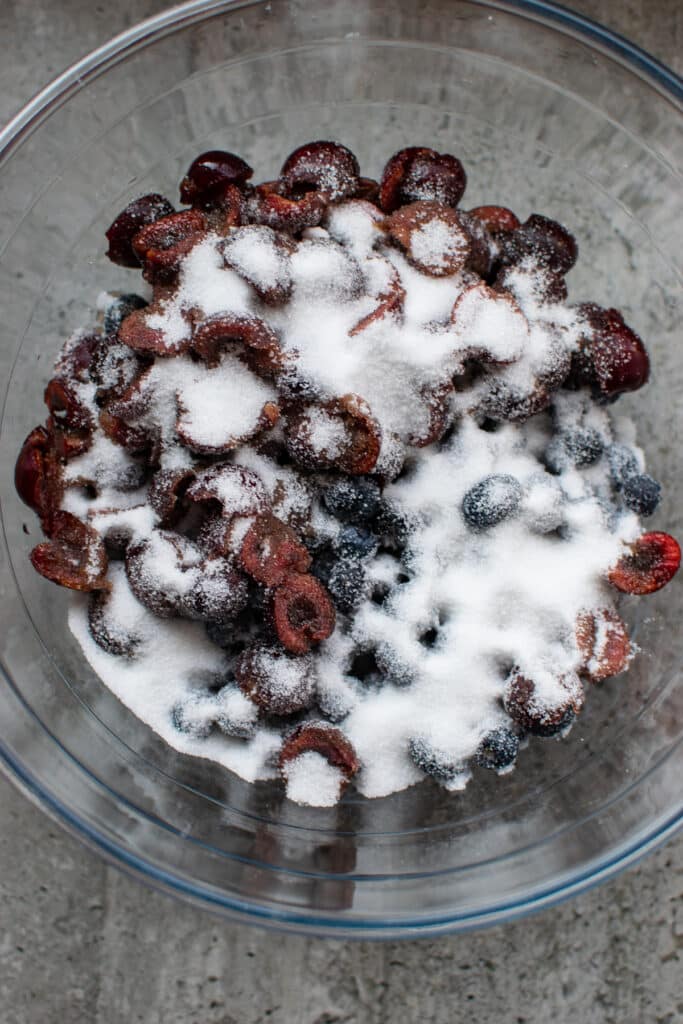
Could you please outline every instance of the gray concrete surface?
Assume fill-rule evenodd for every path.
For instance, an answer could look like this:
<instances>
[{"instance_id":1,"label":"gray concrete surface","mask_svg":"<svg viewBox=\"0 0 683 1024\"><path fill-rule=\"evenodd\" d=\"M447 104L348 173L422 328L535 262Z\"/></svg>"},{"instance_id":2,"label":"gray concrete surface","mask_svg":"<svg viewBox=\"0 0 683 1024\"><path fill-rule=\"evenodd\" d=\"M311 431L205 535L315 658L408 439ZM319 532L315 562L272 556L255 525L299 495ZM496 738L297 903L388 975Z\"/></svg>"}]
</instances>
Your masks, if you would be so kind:
<instances>
[{"instance_id":1,"label":"gray concrete surface","mask_svg":"<svg viewBox=\"0 0 683 1024\"><path fill-rule=\"evenodd\" d=\"M672 1024L683 1021L683 836L614 881L543 915L479 933L422 943L357 944L277 937L254 929L231 926L147 889L108 867L53 824L0 779L0 1023L5 1024L247 1024L372 1024L389 1021L441 1024L464 1021L474 1024ZM0 120L4 120L66 64L132 23L167 6L158 0L120 0L107 4L84 0L0 0ZM683 6L679 0L573 0L572 7L620 31L678 70L683 70Z\"/></svg>"}]
</instances>

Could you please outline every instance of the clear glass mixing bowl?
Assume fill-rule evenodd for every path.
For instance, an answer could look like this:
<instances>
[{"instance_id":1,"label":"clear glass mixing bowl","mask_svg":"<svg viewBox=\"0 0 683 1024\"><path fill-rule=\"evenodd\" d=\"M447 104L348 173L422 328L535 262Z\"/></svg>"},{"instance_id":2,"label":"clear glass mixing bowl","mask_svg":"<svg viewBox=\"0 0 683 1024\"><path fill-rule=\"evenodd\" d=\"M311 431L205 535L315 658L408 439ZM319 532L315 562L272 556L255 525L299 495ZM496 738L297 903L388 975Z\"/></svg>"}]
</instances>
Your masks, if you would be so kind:
<instances>
[{"instance_id":1,"label":"clear glass mixing bowl","mask_svg":"<svg viewBox=\"0 0 683 1024\"><path fill-rule=\"evenodd\" d=\"M497 921L550 903L604 878L671 835L683 819L683 691L681 687L683 585L626 605L625 614L644 653L627 675L591 692L588 709L566 741L532 742L509 777L477 777L463 795L450 796L428 783L376 802L350 797L336 810L314 811L289 804L274 785L250 786L215 766L176 754L126 711L92 674L65 625L66 595L34 574L27 557L39 531L12 489L12 465L22 438L42 416L41 392L64 335L88 321L99 290L130 287L131 275L103 259L103 230L128 199L151 189L173 195L187 163L202 149L227 148L243 154L263 179L275 174L284 154L310 138L337 138L356 151L367 173L377 173L390 153L409 143L458 153L469 172L468 206L500 201L524 216L537 209L568 223L580 241L582 257L570 278L571 296L619 306L650 346L654 370L646 392L621 402L637 419L653 471L667 486L656 524L683 535L681 314L683 295L681 246L682 82L637 49L582 20L544 3L449 0L214 2L198 0L144 23L91 55L47 88L0 134L0 341L5 399L2 426L2 684L0 688L0 757L10 775L47 810L112 860L155 884L238 918L293 929L362 937L427 934Z\"/></svg>"}]
</instances>

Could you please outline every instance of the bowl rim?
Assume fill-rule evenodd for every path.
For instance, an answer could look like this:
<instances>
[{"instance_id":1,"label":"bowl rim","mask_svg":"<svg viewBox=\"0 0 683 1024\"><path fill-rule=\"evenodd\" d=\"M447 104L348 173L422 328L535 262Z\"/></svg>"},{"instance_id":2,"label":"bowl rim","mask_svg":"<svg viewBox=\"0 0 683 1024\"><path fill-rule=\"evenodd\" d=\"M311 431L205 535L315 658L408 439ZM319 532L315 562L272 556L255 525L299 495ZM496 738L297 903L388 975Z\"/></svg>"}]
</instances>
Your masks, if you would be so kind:
<instances>
[{"instance_id":1,"label":"bowl rim","mask_svg":"<svg viewBox=\"0 0 683 1024\"><path fill-rule=\"evenodd\" d=\"M642 859L683 829L683 809L655 823L650 834L637 836L627 845L603 857L595 857L569 876L526 895L523 902L514 901L454 916L434 914L424 918L389 918L387 922L310 914L303 911L274 910L250 901L222 894L207 886L163 869L131 851L92 824L48 790L31 771L0 739L0 771L30 800L108 862L160 890L183 897L198 906L228 913L235 921L330 937L363 939L429 936L474 929L511 920L549 907L592 888ZM51 114L97 77L146 43L215 14L252 6L256 0L189 0L142 21L114 37L74 63L40 90L0 130L0 166ZM525 16L576 36L622 62L683 111L683 78L630 40L584 16L548 0L472 0L480 6Z\"/></svg>"},{"instance_id":2,"label":"bowl rim","mask_svg":"<svg viewBox=\"0 0 683 1024\"><path fill-rule=\"evenodd\" d=\"M125 54L133 52L151 36L161 37L171 30L201 20L210 13L250 6L254 0L188 0L140 22L114 37L68 67L29 100L0 131L0 166L12 150L38 127L52 109L61 105ZM549 22L560 29L571 30L624 61L662 91L683 109L683 77L620 34L592 20L550 0L473 0L484 6L526 14Z\"/></svg>"}]
</instances>

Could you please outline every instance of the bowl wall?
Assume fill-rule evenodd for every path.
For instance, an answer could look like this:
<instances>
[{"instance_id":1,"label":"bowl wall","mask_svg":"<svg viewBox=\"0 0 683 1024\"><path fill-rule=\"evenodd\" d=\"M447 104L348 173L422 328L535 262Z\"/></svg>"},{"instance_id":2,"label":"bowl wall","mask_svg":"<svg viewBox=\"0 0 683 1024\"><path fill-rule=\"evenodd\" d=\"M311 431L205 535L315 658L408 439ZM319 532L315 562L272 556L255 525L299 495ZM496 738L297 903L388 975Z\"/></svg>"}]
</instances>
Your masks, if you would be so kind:
<instances>
[{"instance_id":1,"label":"bowl wall","mask_svg":"<svg viewBox=\"0 0 683 1024\"><path fill-rule=\"evenodd\" d=\"M91 322L98 291L135 289L137 277L104 260L103 231L126 201L151 189L175 197L178 182L196 152L223 147L242 154L266 180L295 146L312 138L338 138L357 153L365 173L377 175L387 158L403 145L420 144L459 154L469 175L465 206L502 202L523 217L536 210L566 223L579 239L581 256L569 279L571 299L619 307L648 344L653 362L652 382L644 392L619 404L636 419L651 471L665 483L666 493L654 525L682 535L683 365L678 354L683 294L680 228L681 107L665 77L543 10L544 5L437 0L417 7L406 0L341 4L283 0L275 3L193 4L169 13L93 60L0 155L0 309L0 356L6 389L1 442L3 668L6 678L0 692L0 754L13 773L50 809L119 863L195 900L272 924L367 936L434 931L492 921L549 902L606 874L673 830L683 811L682 585L623 607L642 654L627 675L591 692L588 708L566 741L534 742L522 753L516 772L502 779L479 773L463 795L450 796L428 783L376 802L349 797L334 811L315 811L290 804L275 785L249 785L214 765L177 755L128 712L92 674L65 624L67 596L36 575L27 560L38 526L12 490L12 466L22 439L42 415L42 391L58 348L70 331Z\"/></svg>"}]
</instances>

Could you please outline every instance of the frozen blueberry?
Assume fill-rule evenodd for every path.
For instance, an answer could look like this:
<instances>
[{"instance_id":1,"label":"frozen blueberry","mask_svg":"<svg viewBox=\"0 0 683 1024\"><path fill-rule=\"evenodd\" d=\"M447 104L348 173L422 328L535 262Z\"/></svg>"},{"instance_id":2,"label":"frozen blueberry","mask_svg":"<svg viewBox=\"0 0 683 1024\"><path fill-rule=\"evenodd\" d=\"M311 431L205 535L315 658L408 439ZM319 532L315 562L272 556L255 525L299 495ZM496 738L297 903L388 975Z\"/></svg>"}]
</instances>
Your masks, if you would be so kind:
<instances>
[{"instance_id":1,"label":"frozen blueberry","mask_svg":"<svg viewBox=\"0 0 683 1024\"><path fill-rule=\"evenodd\" d=\"M215 697L215 720L218 727L226 736L242 739L250 739L255 733L258 720L258 708L235 684L229 683L218 692Z\"/></svg>"},{"instance_id":2,"label":"frozen blueberry","mask_svg":"<svg viewBox=\"0 0 683 1024\"><path fill-rule=\"evenodd\" d=\"M338 561L338 553L329 545L324 545L315 554L309 571L313 575L322 583L327 586L329 582L330 576Z\"/></svg>"},{"instance_id":3,"label":"frozen blueberry","mask_svg":"<svg viewBox=\"0 0 683 1024\"><path fill-rule=\"evenodd\" d=\"M123 320L133 312L140 309L144 308L148 305L147 301L137 294L130 293L117 296L111 304L105 309L103 324L105 333L107 337L112 337L117 334Z\"/></svg>"},{"instance_id":4,"label":"frozen blueberry","mask_svg":"<svg viewBox=\"0 0 683 1024\"><path fill-rule=\"evenodd\" d=\"M373 525L373 530L376 535L388 541L393 545L400 547L406 544L411 531L410 522L401 510L392 503L386 500L382 500L377 511Z\"/></svg>"},{"instance_id":5,"label":"frozen blueberry","mask_svg":"<svg viewBox=\"0 0 683 1024\"><path fill-rule=\"evenodd\" d=\"M340 532L337 538L336 547L341 557L356 557L362 559L372 556L377 548L377 541L374 535L367 530L351 525L347 525Z\"/></svg>"},{"instance_id":6,"label":"frozen blueberry","mask_svg":"<svg viewBox=\"0 0 683 1024\"><path fill-rule=\"evenodd\" d=\"M337 518L359 525L368 524L372 521L378 510L380 502L380 489L376 482L368 478L359 477L351 479L345 478L335 481L326 488L323 494L323 501L328 511Z\"/></svg>"},{"instance_id":7,"label":"frozen blueberry","mask_svg":"<svg viewBox=\"0 0 683 1024\"><path fill-rule=\"evenodd\" d=\"M614 444L609 447L607 453L610 470L614 483L618 490L623 486L624 482L634 476L638 475L639 469L638 462L635 455L632 450L625 445L621 444Z\"/></svg>"},{"instance_id":8,"label":"frozen blueberry","mask_svg":"<svg viewBox=\"0 0 683 1024\"><path fill-rule=\"evenodd\" d=\"M440 782L450 782L463 772L462 765L444 752L435 748L425 738L415 738L410 741L409 748L411 757L420 770Z\"/></svg>"},{"instance_id":9,"label":"frozen blueberry","mask_svg":"<svg viewBox=\"0 0 683 1024\"><path fill-rule=\"evenodd\" d=\"M174 726L180 732L194 739L206 739L212 731L215 719L214 702L209 695L203 696L195 695L175 704L171 713Z\"/></svg>"},{"instance_id":10,"label":"frozen blueberry","mask_svg":"<svg viewBox=\"0 0 683 1024\"><path fill-rule=\"evenodd\" d=\"M578 428L565 434L555 437L549 444L545 452L545 464L551 472L559 474L570 465L580 468L590 465L597 461L603 453L604 445L599 433L591 428Z\"/></svg>"},{"instance_id":11,"label":"frozen blueberry","mask_svg":"<svg viewBox=\"0 0 683 1024\"><path fill-rule=\"evenodd\" d=\"M512 765L516 759L519 746L519 741L517 735L502 726L494 730L484 737L474 757L475 764L486 769L500 770Z\"/></svg>"},{"instance_id":12,"label":"frozen blueberry","mask_svg":"<svg viewBox=\"0 0 683 1024\"><path fill-rule=\"evenodd\" d=\"M366 580L365 571L361 562L358 558L346 558L336 561L329 577L327 587L338 610L349 615L358 605L364 596L366 589Z\"/></svg>"},{"instance_id":13,"label":"frozen blueberry","mask_svg":"<svg viewBox=\"0 0 683 1024\"><path fill-rule=\"evenodd\" d=\"M637 474L626 478L622 486L623 499L628 508L639 515L646 516L653 514L659 503L661 495L661 485L652 477L648 474Z\"/></svg>"},{"instance_id":14,"label":"frozen blueberry","mask_svg":"<svg viewBox=\"0 0 683 1024\"><path fill-rule=\"evenodd\" d=\"M402 687L409 687L415 680L415 671L403 661L393 647L388 643L379 643L375 651L375 657L377 665L382 675L395 686Z\"/></svg>"},{"instance_id":15,"label":"frozen blueberry","mask_svg":"<svg viewBox=\"0 0 683 1024\"><path fill-rule=\"evenodd\" d=\"M565 434L563 440L565 448L569 457L576 467L582 467L590 465L599 459L603 452L604 447L602 439L598 431L592 428L578 428Z\"/></svg>"},{"instance_id":16,"label":"frozen blueberry","mask_svg":"<svg viewBox=\"0 0 683 1024\"><path fill-rule=\"evenodd\" d=\"M469 490L464 496L461 507L463 516L470 527L476 530L487 529L516 515L522 498L522 487L516 478L508 474L492 474L481 481Z\"/></svg>"}]
</instances>

